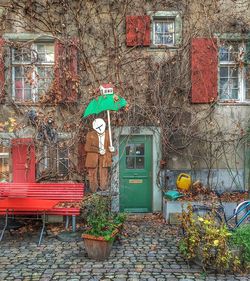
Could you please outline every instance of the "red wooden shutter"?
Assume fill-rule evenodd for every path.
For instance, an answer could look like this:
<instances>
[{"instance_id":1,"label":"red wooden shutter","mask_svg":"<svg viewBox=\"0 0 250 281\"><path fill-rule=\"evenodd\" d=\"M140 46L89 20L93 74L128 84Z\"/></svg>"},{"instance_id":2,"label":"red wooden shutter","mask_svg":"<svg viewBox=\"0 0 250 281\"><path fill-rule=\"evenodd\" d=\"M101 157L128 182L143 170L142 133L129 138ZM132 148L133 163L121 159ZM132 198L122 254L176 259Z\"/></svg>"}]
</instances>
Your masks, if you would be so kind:
<instances>
[{"instance_id":1,"label":"red wooden shutter","mask_svg":"<svg viewBox=\"0 0 250 281\"><path fill-rule=\"evenodd\" d=\"M126 19L126 40L127 46L149 46L150 44L150 16L145 15L143 16L127 16Z\"/></svg>"},{"instance_id":2,"label":"red wooden shutter","mask_svg":"<svg viewBox=\"0 0 250 281\"><path fill-rule=\"evenodd\" d=\"M85 165L85 161L86 153L84 147L85 147L85 143L81 142L79 142L78 145L78 172L82 174L84 171Z\"/></svg>"},{"instance_id":3,"label":"red wooden shutter","mask_svg":"<svg viewBox=\"0 0 250 281\"><path fill-rule=\"evenodd\" d=\"M200 38L193 38L191 45L191 74L192 90L191 101L194 103L208 103L212 102L217 98L218 92L218 87L217 83L218 79L218 51L216 39Z\"/></svg>"},{"instance_id":4,"label":"red wooden shutter","mask_svg":"<svg viewBox=\"0 0 250 281\"><path fill-rule=\"evenodd\" d=\"M5 93L4 89L5 81L5 75L4 58L4 46L5 42L3 38L0 38L0 103L4 101Z\"/></svg>"},{"instance_id":5,"label":"red wooden shutter","mask_svg":"<svg viewBox=\"0 0 250 281\"><path fill-rule=\"evenodd\" d=\"M13 178L13 182L35 182L35 149L34 144L32 139L28 138L22 138L20 139L13 139L12 142L12 160Z\"/></svg>"},{"instance_id":6,"label":"red wooden shutter","mask_svg":"<svg viewBox=\"0 0 250 281\"><path fill-rule=\"evenodd\" d=\"M55 43L55 69L54 73L55 77L55 94L58 96L54 97L61 102L73 102L77 101L78 87L78 83L77 60L78 62L77 53L77 40L72 40L64 44L60 41L57 40Z\"/></svg>"}]
</instances>

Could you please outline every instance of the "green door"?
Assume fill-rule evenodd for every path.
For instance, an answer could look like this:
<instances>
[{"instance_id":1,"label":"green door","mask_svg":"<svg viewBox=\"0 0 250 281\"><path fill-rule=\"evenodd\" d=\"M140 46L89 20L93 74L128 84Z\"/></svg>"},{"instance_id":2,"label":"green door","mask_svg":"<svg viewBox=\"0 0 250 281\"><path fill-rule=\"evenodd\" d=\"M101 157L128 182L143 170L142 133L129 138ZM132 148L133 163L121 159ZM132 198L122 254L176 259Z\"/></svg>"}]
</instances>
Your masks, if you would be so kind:
<instances>
[{"instance_id":1,"label":"green door","mask_svg":"<svg viewBox=\"0 0 250 281\"><path fill-rule=\"evenodd\" d=\"M152 212L152 136L122 136L120 139L119 153L120 157L119 168L120 194L120 211L131 212Z\"/></svg>"}]
</instances>

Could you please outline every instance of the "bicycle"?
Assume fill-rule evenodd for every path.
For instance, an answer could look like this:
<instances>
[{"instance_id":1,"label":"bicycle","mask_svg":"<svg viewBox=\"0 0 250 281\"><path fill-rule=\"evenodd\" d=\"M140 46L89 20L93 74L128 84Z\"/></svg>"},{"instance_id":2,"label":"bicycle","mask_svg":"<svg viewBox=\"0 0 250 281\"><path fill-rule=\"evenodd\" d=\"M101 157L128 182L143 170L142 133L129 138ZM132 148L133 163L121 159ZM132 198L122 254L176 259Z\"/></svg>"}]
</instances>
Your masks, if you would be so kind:
<instances>
[{"instance_id":1,"label":"bicycle","mask_svg":"<svg viewBox=\"0 0 250 281\"><path fill-rule=\"evenodd\" d=\"M220 224L224 222L228 228L228 229L233 230L237 228L241 225L243 224L250 223L250 200L246 200L242 202L237 205L233 212L233 214L228 217L226 216L225 209L222 203L221 198L221 194L215 191L215 193L217 196L219 200L219 206L213 207L212 207L205 205L194 205L192 206L193 214L199 217L204 217L210 214L213 214L216 221ZM233 227L228 223L233 220L234 218L234 225Z\"/></svg>"}]
</instances>

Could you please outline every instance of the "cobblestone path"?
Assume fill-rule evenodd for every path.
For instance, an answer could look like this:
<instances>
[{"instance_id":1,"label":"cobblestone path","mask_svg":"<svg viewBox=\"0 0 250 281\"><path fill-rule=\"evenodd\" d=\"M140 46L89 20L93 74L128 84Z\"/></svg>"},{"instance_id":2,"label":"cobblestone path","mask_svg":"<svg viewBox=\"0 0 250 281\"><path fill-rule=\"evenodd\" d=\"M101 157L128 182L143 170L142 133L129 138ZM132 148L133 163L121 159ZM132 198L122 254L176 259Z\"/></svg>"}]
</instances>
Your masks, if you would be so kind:
<instances>
[{"instance_id":1,"label":"cobblestone path","mask_svg":"<svg viewBox=\"0 0 250 281\"><path fill-rule=\"evenodd\" d=\"M37 237L35 233L30 236L15 233L11 236L7 233L0 245L0 281L11 280L19 281L38 280L45 281L54 280L58 280L62 281L69 280L73 281L82 280L102 281L113 280L121 281L125 280L130 281L135 280L161 281L166 280L171 281L180 280L184 281L197 280L242 280L240 281L250 280L250 276L229 275L210 273L205 273L196 265L188 265L184 259L178 254L178 231L176 227L171 227L153 218L149 219L138 219L132 216L126 224L127 237L122 238L120 242L116 242L114 246L109 260L104 262L98 262L88 259L82 241L74 242L62 242L52 236L46 237L40 247L36 246Z\"/></svg>"}]
</instances>

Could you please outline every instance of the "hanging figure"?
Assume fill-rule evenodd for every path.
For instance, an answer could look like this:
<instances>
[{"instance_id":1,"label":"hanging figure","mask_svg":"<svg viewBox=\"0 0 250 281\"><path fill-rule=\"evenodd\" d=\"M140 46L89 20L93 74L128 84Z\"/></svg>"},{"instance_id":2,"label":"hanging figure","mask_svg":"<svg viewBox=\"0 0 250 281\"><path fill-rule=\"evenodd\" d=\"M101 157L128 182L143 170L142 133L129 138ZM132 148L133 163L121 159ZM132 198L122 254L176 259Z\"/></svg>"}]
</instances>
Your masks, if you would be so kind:
<instances>
[{"instance_id":1,"label":"hanging figure","mask_svg":"<svg viewBox=\"0 0 250 281\"><path fill-rule=\"evenodd\" d=\"M91 192L96 192L100 187L100 190L104 191L108 189L108 176L109 168L112 164L112 149L110 149L109 133L105 130L106 128L106 124L104 120L100 118L94 120L92 125L94 130L87 133L86 139L85 150L87 154L86 157L85 167L87 168L88 172L89 184Z\"/></svg>"}]
</instances>

